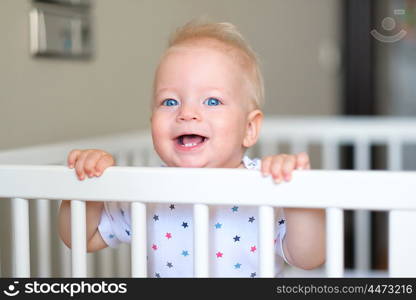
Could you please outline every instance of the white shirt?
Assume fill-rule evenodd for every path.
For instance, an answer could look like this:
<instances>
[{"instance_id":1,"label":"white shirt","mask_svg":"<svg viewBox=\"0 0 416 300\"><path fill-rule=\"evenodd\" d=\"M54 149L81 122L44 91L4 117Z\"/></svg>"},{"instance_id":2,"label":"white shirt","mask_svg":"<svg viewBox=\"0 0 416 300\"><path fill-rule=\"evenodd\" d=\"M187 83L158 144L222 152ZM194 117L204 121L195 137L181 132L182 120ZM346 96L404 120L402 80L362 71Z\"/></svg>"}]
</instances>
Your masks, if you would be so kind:
<instances>
[{"instance_id":1,"label":"white shirt","mask_svg":"<svg viewBox=\"0 0 416 300\"><path fill-rule=\"evenodd\" d=\"M209 233L210 277L255 277L259 276L258 257L258 206L225 205L223 206L210 206L209 227ZM149 277L193 277L193 206L188 204L165 204L147 204L147 233L148 271ZM120 242L131 242L131 219L129 202L105 202L98 229L105 243L114 249ZM285 235L285 221L282 209L278 208L274 210L277 217L275 247L277 255L275 261L275 272L277 277L281 277L285 258L283 251L282 242ZM258 159L251 160L246 155L243 159L243 163L246 168L252 170L260 170L262 160Z\"/></svg>"}]
</instances>

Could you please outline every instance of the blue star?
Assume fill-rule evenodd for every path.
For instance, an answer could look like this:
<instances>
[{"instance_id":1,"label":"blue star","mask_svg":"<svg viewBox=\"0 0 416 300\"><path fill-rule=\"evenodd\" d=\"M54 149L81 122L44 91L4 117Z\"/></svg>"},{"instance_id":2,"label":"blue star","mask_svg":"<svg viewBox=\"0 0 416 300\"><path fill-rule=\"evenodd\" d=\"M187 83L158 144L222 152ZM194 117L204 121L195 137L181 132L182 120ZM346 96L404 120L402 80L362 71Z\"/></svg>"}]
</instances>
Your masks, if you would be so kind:
<instances>
[{"instance_id":1,"label":"blue star","mask_svg":"<svg viewBox=\"0 0 416 300\"><path fill-rule=\"evenodd\" d=\"M250 277L253 278L256 276L256 272L252 273L251 273Z\"/></svg>"},{"instance_id":2,"label":"blue star","mask_svg":"<svg viewBox=\"0 0 416 300\"><path fill-rule=\"evenodd\" d=\"M170 262L167 262L167 267L172 268L173 266L174 265Z\"/></svg>"},{"instance_id":3,"label":"blue star","mask_svg":"<svg viewBox=\"0 0 416 300\"><path fill-rule=\"evenodd\" d=\"M175 209L175 207L172 203L169 207L171 210Z\"/></svg>"},{"instance_id":4,"label":"blue star","mask_svg":"<svg viewBox=\"0 0 416 300\"><path fill-rule=\"evenodd\" d=\"M215 224L216 229L220 229L222 226L222 224L218 223Z\"/></svg>"},{"instance_id":5,"label":"blue star","mask_svg":"<svg viewBox=\"0 0 416 300\"><path fill-rule=\"evenodd\" d=\"M232 211L235 212L237 212L239 207L238 206L234 206L233 208L232 206Z\"/></svg>"},{"instance_id":6,"label":"blue star","mask_svg":"<svg viewBox=\"0 0 416 300\"><path fill-rule=\"evenodd\" d=\"M188 223L187 222L183 222L182 225L185 229L186 228L188 227Z\"/></svg>"},{"instance_id":7,"label":"blue star","mask_svg":"<svg viewBox=\"0 0 416 300\"><path fill-rule=\"evenodd\" d=\"M158 278L160 278L160 274L159 273L155 273L155 277Z\"/></svg>"},{"instance_id":8,"label":"blue star","mask_svg":"<svg viewBox=\"0 0 416 300\"><path fill-rule=\"evenodd\" d=\"M249 222L253 223L255 219L254 217L250 217L248 222Z\"/></svg>"},{"instance_id":9,"label":"blue star","mask_svg":"<svg viewBox=\"0 0 416 300\"><path fill-rule=\"evenodd\" d=\"M241 265L242 264L238 263L234 265L235 269L240 269Z\"/></svg>"},{"instance_id":10,"label":"blue star","mask_svg":"<svg viewBox=\"0 0 416 300\"><path fill-rule=\"evenodd\" d=\"M156 221L159 220L159 216L158 215L154 215L153 219Z\"/></svg>"},{"instance_id":11,"label":"blue star","mask_svg":"<svg viewBox=\"0 0 416 300\"><path fill-rule=\"evenodd\" d=\"M184 255L185 257L189 255L189 252L185 250L183 250L182 253L183 257Z\"/></svg>"},{"instance_id":12,"label":"blue star","mask_svg":"<svg viewBox=\"0 0 416 300\"><path fill-rule=\"evenodd\" d=\"M233 238L235 242L240 241L240 236L237 236L237 235Z\"/></svg>"},{"instance_id":13,"label":"blue star","mask_svg":"<svg viewBox=\"0 0 416 300\"><path fill-rule=\"evenodd\" d=\"M283 225L285 222L284 218L283 220L282 218L279 222L278 220L279 225Z\"/></svg>"},{"instance_id":14,"label":"blue star","mask_svg":"<svg viewBox=\"0 0 416 300\"><path fill-rule=\"evenodd\" d=\"M114 234L110 234L109 237L110 238L114 238Z\"/></svg>"},{"instance_id":15,"label":"blue star","mask_svg":"<svg viewBox=\"0 0 416 300\"><path fill-rule=\"evenodd\" d=\"M125 230L126 234L129 235L130 235L130 231L126 229Z\"/></svg>"}]
</instances>

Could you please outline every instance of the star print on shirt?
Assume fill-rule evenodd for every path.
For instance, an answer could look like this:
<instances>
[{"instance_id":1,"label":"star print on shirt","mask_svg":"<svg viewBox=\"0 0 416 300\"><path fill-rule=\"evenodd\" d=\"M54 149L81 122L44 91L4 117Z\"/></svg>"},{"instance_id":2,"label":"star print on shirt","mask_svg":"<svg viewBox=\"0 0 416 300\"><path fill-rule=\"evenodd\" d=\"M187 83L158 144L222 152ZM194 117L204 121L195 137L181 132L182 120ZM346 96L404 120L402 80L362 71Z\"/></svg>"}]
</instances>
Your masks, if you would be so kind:
<instances>
[{"instance_id":1,"label":"star print on shirt","mask_svg":"<svg viewBox=\"0 0 416 300\"><path fill-rule=\"evenodd\" d=\"M160 274L159 273L155 273L155 277L158 278L160 278Z\"/></svg>"},{"instance_id":2,"label":"star print on shirt","mask_svg":"<svg viewBox=\"0 0 416 300\"><path fill-rule=\"evenodd\" d=\"M183 250L182 253L183 257L184 255L185 257L189 255L189 252L185 250Z\"/></svg>"},{"instance_id":3,"label":"star print on shirt","mask_svg":"<svg viewBox=\"0 0 416 300\"><path fill-rule=\"evenodd\" d=\"M160 220L159 219L159 216L158 215L154 215L153 219L156 221Z\"/></svg>"},{"instance_id":4,"label":"star print on shirt","mask_svg":"<svg viewBox=\"0 0 416 300\"><path fill-rule=\"evenodd\" d=\"M255 252L257 248L255 247L257 246L252 246L250 251L253 252Z\"/></svg>"},{"instance_id":5,"label":"star print on shirt","mask_svg":"<svg viewBox=\"0 0 416 300\"><path fill-rule=\"evenodd\" d=\"M233 238L235 242L240 241L240 236L237 236L237 235Z\"/></svg>"},{"instance_id":6,"label":"star print on shirt","mask_svg":"<svg viewBox=\"0 0 416 300\"><path fill-rule=\"evenodd\" d=\"M153 250L157 250L158 249L157 245L153 244L152 247Z\"/></svg>"},{"instance_id":7,"label":"star print on shirt","mask_svg":"<svg viewBox=\"0 0 416 300\"><path fill-rule=\"evenodd\" d=\"M221 252L217 252L216 255L217 258L222 258L223 257L223 253Z\"/></svg>"},{"instance_id":8,"label":"star print on shirt","mask_svg":"<svg viewBox=\"0 0 416 300\"><path fill-rule=\"evenodd\" d=\"M234 265L235 269L240 269L241 265L240 263L237 263Z\"/></svg>"},{"instance_id":9,"label":"star print on shirt","mask_svg":"<svg viewBox=\"0 0 416 300\"><path fill-rule=\"evenodd\" d=\"M248 221L248 222L253 223L255 219L254 217L250 217Z\"/></svg>"},{"instance_id":10,"label":"star print on shirt","mask_svg":"<svg viewBox=\"0 0 416 300\"><path fill-rule=\"evenodd\" d=\"M256 272L252 272L254 273L251 273L250 277L253 278L256 276Z\"/></svg>"},{"instance_id":11,"label":"star print on shirt","mask_svg":"<svg viewBox=\"0 0 416 300\"><path fill-rule=\"evenodd\" d=\"M167 262L167 267L172 268L173 266L174 265L170 262Z\"/></svg>"},{"instance_id":12,"label":"star print on shirt","mask_svg":"<svg viewBox=\"0 0 416 300\"><path fill-rule=\"evenodd\" d=\"M233 212L237 212L239 207L237 206L235 206L231 208Z\"/></svg>"},{"instance_id":13,"label":"star print on shirt","mask_svg":"<svg viewBox=\"0 0 416 300\"><path fill-rule=\"evenodd\" d=\"M165 237L168 239L172 238L172 237L171 233L166 233Z\"/></svg>"},{"instance_id":14,"label":"star print on shirt","mask_svg":"<svg viewBox=\"0 0 416 300\"><path fill-rule=\"evenodd\" d=\"M182 225L185 229L186 228L188 227L188 223L187 222L183 222Z\"/></svg>"},{"instance_id":15,"label":"star print on shirt","mask_svg":"<svg viewBox=\"0 0 416 300\"><path fill-rule=\"evenodd\" d=\"M115 235L114 234L110 234L109 237L110 238L114 238Z\"/></svg>"},{"instance_id":16,"label":"star print on shirt","mask_svg":"<svg viewBox=\"0 0 416 300\"><path fill-rule=\"evenodd\" d=\"M121 209L120 210L123 217L125 213L122 209Z\"/></svg>"},{"instance_id":17,"label":"star print on shirt","mask_svg":"<svg viewBox=\"0 0 416 300\"><path fill-rule=\"evenodd\" d=\"M279 225L283 225L285 222L284 218L283 220L282 218L279 222L278 220Z\"/></svg>"},{"instance_id":18,"label":"star print on shirt","mask_svg":"<svg viewBox=\"0 0 416 300\"><path fill-rule=\"evenodd\" d=\"M175 207L172 203L169 207L171 210L175 209Z\"/></svg>"},{"instance_id":19,"label":"star print on shirt","mask_svg":"<svg viewBox=\"0 0 416 300\"><path fill-rule=\"evenodd\" d=\"M130 231L126 229L126 231L125 229L126 234L130 236Z\"/></svg>"},{"instance_id":20,"label":"star print on shirt","mask_svg":"<svg viewBox=\"0 0 416 300\"><path fill-rule=\"evenodd\" d=\"M222 226L222 224L218 223L215 224L216 229L220 229Z\"/></svg>"}]
</instances>

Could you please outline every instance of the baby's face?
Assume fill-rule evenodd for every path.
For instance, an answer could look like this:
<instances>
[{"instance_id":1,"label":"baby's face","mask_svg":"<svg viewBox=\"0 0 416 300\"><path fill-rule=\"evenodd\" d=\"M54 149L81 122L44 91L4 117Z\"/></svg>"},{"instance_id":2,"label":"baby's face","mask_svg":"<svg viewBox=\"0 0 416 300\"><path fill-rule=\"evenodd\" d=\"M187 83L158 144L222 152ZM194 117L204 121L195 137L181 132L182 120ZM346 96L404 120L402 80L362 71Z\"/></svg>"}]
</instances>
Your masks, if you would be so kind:
<instances>
[{"instance_id":1,"label":"baby's face","mask_svg":"<svg viewBox=\"0 0 416 300\"><path fill-rule=\"evenodd\" d=\"M220 50L210 47L184 45L171 48L161 62L156 74L151 124L154 147L161 159L170 167L227 167L234 168L240 166L245 144L244 139L246 133L248 110L247 99L248 95L246 78L243 69L232 57Z\"/></svg>"}]
</instances>

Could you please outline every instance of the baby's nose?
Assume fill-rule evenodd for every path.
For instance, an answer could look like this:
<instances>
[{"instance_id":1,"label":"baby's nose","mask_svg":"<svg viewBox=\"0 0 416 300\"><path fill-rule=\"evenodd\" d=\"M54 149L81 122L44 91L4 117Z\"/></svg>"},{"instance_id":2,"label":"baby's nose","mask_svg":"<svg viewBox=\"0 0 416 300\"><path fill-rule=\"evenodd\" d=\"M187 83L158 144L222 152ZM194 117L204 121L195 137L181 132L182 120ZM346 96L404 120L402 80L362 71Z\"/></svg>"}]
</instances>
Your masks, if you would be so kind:
<instances>
[{"instance_id":1,"label":"baby's nose","mask_svg":"<svg viewBox=\"0 0 416 300\"><path fill-rule=\"evenodd\" d=\"M178 119L182 121L191 120L200 120L201 118L200 114L196 109L188 107L183 107L180 111L178 115Z\"/></svg>"}]
</instances>

